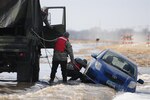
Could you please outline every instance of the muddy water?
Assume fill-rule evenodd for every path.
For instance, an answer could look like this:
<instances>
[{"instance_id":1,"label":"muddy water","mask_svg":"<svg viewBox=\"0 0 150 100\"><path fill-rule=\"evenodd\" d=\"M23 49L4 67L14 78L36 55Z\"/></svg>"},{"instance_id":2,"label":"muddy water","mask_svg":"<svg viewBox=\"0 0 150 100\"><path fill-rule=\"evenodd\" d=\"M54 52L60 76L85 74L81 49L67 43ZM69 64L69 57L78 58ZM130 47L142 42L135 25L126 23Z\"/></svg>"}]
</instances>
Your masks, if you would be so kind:
<instances>
[{"instance_id":1,"label":"muddy water","mask_svg":"<svg viewBox=\"0 0 150 100\"><path fill-rule=\"evenodd\" d=\"M40 71L40 81L34 84L26 83L19 83L19 84L16 82L0 82L0 100L6 100L10 99L19 100L50 100L48 99L55 100L112 100L112 99L116 92L112 89L106 86L100 85L90 84L86 84L82 83L79 81L73 82L75 81L69 82L72 84L63 84L61 83L50 86L45 82L49 80L50 68L50 67L48 63L44 62L43 63L41 59L42 64L40 66L41 70ZM16 78L16 74L14 74L4 73L0 75L4 79L12 80ZM57 81L61 81L61 72L60 68L58 68L57 77L58 79L54 80Z\"/></svg>"},{"instance_id":2,"label":"muddy water","mask_svg":"<svg viewBox=\"0 0 150 100\"><path fill-rule=\"evenodd\" d=\"M112 100L113 96L115 95L115 91L112 89L105 86L96 85L90 84L82 84L82 83L75 85L69 85L59 84L51 86L47 86L43 87L39 85L39 83L32 86L25 84L21 86L17 86L13 85L12 87L6 87L1 88L1 91L0 100L10 99L19 100L23 100L28 99L28 100L32 99L37 100L50 100L48 99L55 100L89 100ZM9 86L11 86L10 83ZM25 87L26 86L28 87Z\"/></svg>"},{"instance_id":3,"label":"muddy water","mask_svg":"<svg viewBox=\"0 0 150 100\"><path fill-rule=\"evenodd\" d=\"M19 84L16 82L0 82L0 100L51 100L76 100L127 100L131 99L135 100L149 100L150 98L150 75L148 74L150 69L148 68L141 68L141 75L138 77L144 79L145 83L144 85L140 85L138 84L136 93L133 93L117 92L112 89L108 87L103 85L89 84L85 84L78 81L74 82L75 81L71 82L73 84L62 84L61 82L57 84L50 86L46 83L45 82L49 80L49 74L50 69L48 64L41 64L41 67L44 69L42 70L41 68L40 74L40 81L34 84L27 83L23 83ZM58 70L57 78L61 81L60 67ZM10 76L5 73L6 76L2 76L8 79L15 77L12 75ZM58 79L54 80L57 81L57 80Z\"/></svg>"},{"instance_id":4,"label":"muddy water","mask_svg":"<svg viewBox=\"0 0 150 100\"><path fill-rule=\"evenodd\" d=\"M41 70L40 71L40 81L34 84L26 83L19 83L11 81L6 82L2 81L0 83L0 100L11 100L9 99L18 100L50 100L48 99L55 100L95 100L112 100L116 92L112 89L106 86L100 85L90 84L86 84L82 83L79 81L73 82L75 81L69 82L72 84L62 84L61 82L61 72L60 68L58 68L57 79L54 81L60 81L60 82L61 83L50 86L46 83L49 79L50 67L48 63L42 62L44 63L40 65ZM16 75L15 73L10 75L9 73L3 73L0 75L3 79L7 80L11 80L16 79Z\"/></svg>"},{"instance_id":5,"label":"muddy water","mask_svg":"<svg viewBox=\"0 0 150 100\"><path fill-rule=\"evenodd\" d=\"M74 83L74 82L70 85L60 83L55 85L49 86L48 84L44 83L49 80L49 76L51 69L51 58L52 52L50 49L48 55L49 57L48 62L46 58L41 58L40 63L40 81L34 84L26 83L21 83L13 82L13 80L16 80L16 73L1 73L0 76L0 100L150 100L150 73L150 68L144 67L146 68L139 68L139 69L141 73L139 76L140 78L144 79L145 83L144 85L138 85L137 88L137 92L135 93L131 93L117 92L110 88L106 86L101 85L89 84L85 84L81 83L78 81ZM74 45L77 49L74 48L75 52L79 52L78 51L78 49L82 48L84 48L84 46L89 48L89 45L81 45L77 44L79 45ZM60 68L59 68L56 75L59 80L61 80L62 76L61 77L61 72ZM43 52L43 56L46 56L43 49L42 54ZM78 57L82 56L83 57L85 56L79 54ZM8 82L6 81L1 81L4 80L9 80ZM92 54L91 53L90 51L88 55Z\"/></svg>"}]
</instances>

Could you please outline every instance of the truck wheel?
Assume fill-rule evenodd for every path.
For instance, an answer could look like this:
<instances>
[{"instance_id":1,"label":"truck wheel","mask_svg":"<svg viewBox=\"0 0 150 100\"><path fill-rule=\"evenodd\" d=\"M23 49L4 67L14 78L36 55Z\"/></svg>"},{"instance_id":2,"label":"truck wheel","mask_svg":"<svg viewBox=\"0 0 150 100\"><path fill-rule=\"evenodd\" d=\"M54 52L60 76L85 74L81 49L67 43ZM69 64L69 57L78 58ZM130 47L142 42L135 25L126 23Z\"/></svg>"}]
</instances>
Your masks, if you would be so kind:
<instances>
[{"instance_id":1,"label":"truck wheel","mask_svg":"<svg viewBox=\"0 0 150 100\"><path fill-rule=\"evenodd\" d=\"M39 79L39 57L38 53L34 53L35 55L33 60L35 60L33 64L32 62L33 73L32 71L32 82L37 82Z\"/></svg>"},{"instance_id":2,"label":"truck wheel","mask_svg":"<svg viewBox=\"0 0 150 100\"><path fill-rule=\"evenodd\" d=\"M17 69L17 81L20 82L30 82L31 78L30 80L31 75L30 74L31 72L29 66L30 66L29 62L18 62Z\"/></svg>"},{"instance_id":3,"label":"truck wheel","mask_svg":"<svg viewBox=\"0 0 150 100\"><path fill-rule=\"evenodd\" d=\"M35 82L39 80L39 57L38 52L36 52L35 48L34 50L32 49L29 54L26 60L27 61L23 61L20 63L18 63L17 70L17 81L20 82Z\"/></svg>"},{"instance_id":4,"label":"truck wheel","mask_svg":"<svg viewBox=\"0 0 150 100\"><path fill-rule=\"evenodd\" d=\"M39 55L38 46L36 46L32 49L31 62L31 79L32 77L31 82L37 82L39 79L39 60L40 56Z\"/></svg>"}]
</instances>

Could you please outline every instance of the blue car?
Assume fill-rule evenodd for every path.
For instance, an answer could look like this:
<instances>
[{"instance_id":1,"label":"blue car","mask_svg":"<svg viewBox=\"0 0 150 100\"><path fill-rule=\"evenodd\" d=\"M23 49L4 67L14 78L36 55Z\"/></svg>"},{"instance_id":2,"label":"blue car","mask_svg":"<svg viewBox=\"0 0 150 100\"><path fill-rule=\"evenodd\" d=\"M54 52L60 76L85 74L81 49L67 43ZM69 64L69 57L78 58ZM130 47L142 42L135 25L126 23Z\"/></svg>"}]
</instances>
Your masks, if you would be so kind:
<instances>
[{"instance_id":1,"label":"blue car","mask_svg":"<svg viewBox=\"0 0 150 100\"><path fill-rule=\"evenodd\" d=\"M85 71L84 74L88 79L89 80L97 84L103 84L111 87L118 91L133 92L137 91L136 90L136 85L138 81L138 83L143 84L144 82L144 81L140 79L137 81L137 77L138 73L137 65L135 64L130 60L126 57L110 49L106 49L98 54L92 54L93 60L88 66Z\"/></svg>"}]
</instances>

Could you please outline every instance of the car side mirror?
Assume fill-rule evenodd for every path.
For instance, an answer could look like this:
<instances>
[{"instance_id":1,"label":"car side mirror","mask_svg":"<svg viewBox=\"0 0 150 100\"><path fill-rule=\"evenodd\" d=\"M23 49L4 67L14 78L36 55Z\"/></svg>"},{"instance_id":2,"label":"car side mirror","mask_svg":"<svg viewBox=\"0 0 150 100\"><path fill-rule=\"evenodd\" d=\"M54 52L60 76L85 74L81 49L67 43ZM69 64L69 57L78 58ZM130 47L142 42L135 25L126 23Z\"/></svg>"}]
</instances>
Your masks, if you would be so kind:
<instances>
[{"instance_id":1,"label":"car side mirror","mask_svg":"<svg viewBox=\"0 0 150 100\"><path fill-rule=\"evenodd\" d=\"M93 53L91 56L96 59L97 59L97 54Z\"/></svg>"},{"instance_id":2,"label":"car side mirror","mask_svg":"<svg viewBox=\"0 0 150 100\"><path fill-rule=\"evenodd\" d=\"M144 84L144 81L141 79L140 78L137 82L141 84Z\"/></svg>"}]
</instances>

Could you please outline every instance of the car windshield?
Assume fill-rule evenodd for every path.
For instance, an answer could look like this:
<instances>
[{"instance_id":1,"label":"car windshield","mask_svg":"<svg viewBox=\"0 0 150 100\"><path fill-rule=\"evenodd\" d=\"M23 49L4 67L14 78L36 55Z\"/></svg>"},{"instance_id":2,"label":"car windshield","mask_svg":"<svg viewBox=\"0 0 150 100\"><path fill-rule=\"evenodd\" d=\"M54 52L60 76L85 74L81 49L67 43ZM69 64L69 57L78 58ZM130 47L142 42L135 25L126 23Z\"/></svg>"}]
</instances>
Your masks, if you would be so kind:
<instances>
[{"instance_id":1,"label":"car windshield","mask_svg":"<svg viewBox=\"0 0 150 100\"><path fill-rule=\"evenodd\" d=\"M129 64L127 60L124 59L117 54L110 51L107 51L103 57L102 56L102 60L106 62L108 64L112 66L117 68L118 69L131 76L134 76L135 74L135 70L134 66L131 66L131 64Z\"/></svg>"}]
</instances>

